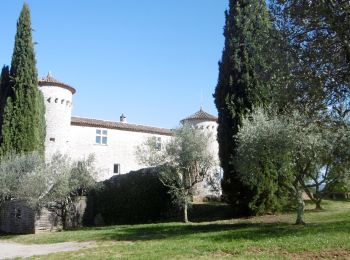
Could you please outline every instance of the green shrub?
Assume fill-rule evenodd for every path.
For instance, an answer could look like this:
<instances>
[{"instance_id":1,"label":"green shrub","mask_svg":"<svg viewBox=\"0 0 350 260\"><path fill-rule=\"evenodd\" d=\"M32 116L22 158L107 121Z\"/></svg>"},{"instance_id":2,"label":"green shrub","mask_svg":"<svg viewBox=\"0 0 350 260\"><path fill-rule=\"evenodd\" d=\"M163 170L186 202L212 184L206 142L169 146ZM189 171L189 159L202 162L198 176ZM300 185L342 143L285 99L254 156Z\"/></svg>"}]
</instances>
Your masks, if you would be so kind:
<instances>
[{"instance_id":1,"label":"green shrub","mask_svg":"<svg viewBox=\"0 0 350 260\"><path fill-rule=\"evenodd\" d=\"M88 209L85 220L87 225L97 224L97 220L101 224L113 224L144 223L155 222L167 217L172 206L170 196L167 189L159 180L159 174L155 168L149 168L131 172L127 174L114 176L100 184L98 188L91 192L88 198ZM101 223L101 217L102 215L103 223Z\"/></svg>"}]
</instances>

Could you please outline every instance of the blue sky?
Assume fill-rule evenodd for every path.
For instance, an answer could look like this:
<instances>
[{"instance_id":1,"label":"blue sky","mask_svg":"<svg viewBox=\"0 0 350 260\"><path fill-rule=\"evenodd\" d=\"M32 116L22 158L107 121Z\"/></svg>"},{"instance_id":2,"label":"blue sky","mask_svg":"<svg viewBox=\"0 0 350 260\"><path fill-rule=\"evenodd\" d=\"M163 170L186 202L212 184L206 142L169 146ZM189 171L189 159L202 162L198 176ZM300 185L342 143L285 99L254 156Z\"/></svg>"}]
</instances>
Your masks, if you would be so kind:
<instances>
[{"instance_id":1,"label":"blue sky","mask_svg":"<svg viewBox=\"0 0 350 260\"><path fill-rule=\"evenodd\" d=\"M178 121L200 109L201 103L207 112L217 115L212 95L216 85L218 74L218 65L224 44L223 30L224 22L224 12L228 5L228 0L74 0L27 0L31 10L32 24L34 31L33 40L38 43L35 47L39 77L45 76L50 69L55 78L75 87L77 92L73 97L74 106L72 115L117 121L122 112L126 115L128 122L169 128L178 126ZM0 20L0 64L10 64L16 28L16 22L23 4L23 0L5 0L1 2L2 9Z\"/></svg>"}]
</instances>

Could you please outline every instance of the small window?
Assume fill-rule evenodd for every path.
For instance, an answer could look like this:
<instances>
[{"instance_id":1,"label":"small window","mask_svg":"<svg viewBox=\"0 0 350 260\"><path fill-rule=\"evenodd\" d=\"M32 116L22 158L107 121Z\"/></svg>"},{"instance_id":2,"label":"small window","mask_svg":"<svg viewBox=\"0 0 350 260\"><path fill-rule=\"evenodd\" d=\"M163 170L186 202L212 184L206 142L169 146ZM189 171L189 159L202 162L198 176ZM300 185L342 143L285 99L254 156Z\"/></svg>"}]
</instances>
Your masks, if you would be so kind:
<instances>
[{"instance_id":1,"label":"small window","mask_svg":"<svg viewBox=\"0 0 350 260\"><path fill-rule=\"evenodd\" d=\"M52 137L48 140L50 140L50 142L55 142L55 138Z\"/></svg>"},{"instance_id":2,"label":"small window","mask_svg":"<svg viewBox=\"0 0 350 260\"><path fill-rule=\"evenodd\" d=\"M156 147L155 146L156 150L160 151L162 148L162 146L161 137L157 137L156 140L156 145L155 143Z\"/></svg>"},{"instance_id":3,"label":"small window","mask_svg":"<svg viewBox=\"0 0 350 260\"><path fill-rule=\"evenodd\" d=\"M113 169L113 173L116 174L120 174L120 164L114 164Z\"/></svg>"},{"instance_id":4,"label":"small window","mask_svg":"<svg viewBox=\"0 0 350 260\"><path fill-rule=\"evenodd\" d=\"M108 134L107 130L96 129L96 136L95 140L96 144L100 144L107 145L107 134Z\"/></svg>"},{"instance_id":5,"label":"small window","mask_svg":"<svg viewBox=\"0 0 350 260\"><path fill-rule=\"evenodd\" d=\"M56 104L58 102L58 98L56 98L55 101Z\"/></svg>"}]
</instances>

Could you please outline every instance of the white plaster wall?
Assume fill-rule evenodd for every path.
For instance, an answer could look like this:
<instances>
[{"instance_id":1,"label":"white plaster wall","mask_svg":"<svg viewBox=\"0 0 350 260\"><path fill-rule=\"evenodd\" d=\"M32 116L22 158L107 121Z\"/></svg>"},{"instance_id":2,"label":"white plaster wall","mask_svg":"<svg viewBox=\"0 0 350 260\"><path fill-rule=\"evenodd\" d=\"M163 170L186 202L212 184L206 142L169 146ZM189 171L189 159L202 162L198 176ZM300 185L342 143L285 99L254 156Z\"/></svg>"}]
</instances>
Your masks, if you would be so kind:
<instances>
[{"instance_id":1,"label":"white plaster wall","mask_svg":"<svg viewBox=\"0 0 350 260\"><path fill-rule=\"evenodd\" d=\"M219 147L217 139L217 129L218 125L216 122L212 121L194 120L193 119L189 121L184 122L186 123L184 124L188 124L194 127L194 128L204 132L209 135L210 140L209 141L209 150L214 158L218 163L219 159L218 155L219 149L218 151Z\"/></svg>"},{"instance_id":2,"label":"white plaster wall","mask_svg":"<svg viewBox=\"0 0 350 260\"><path fill-rule=\"evenodd\" d=\"M44 101L46 110L45 113L46 127L45 150L45 156L48 160L55 152L59 151L63 154L67 152L70 133L70 128L72 105L72 93L68 90L60 87L54 86L42 86L38 88L42 91L44 97Z\"/></svg>"},{"instance_id":3,"label":"white plaster wall","mask_svg":"<svg viewBox=\"0 0 350 260\"><path fill-rule=\"evenodd\" d=\"M211 121L207 121L198 119L196 120L192 119L184 122L184 123L193 127L199 131L205 132L209 137L209 144L208 148L215 161L215 165L212 172L211 171L210 178L214 179L216 184L214 185L218 190L214 191L212 186L208 182L204 181L199 183L195 185L195 191L194 200L198 200L200 201L206 196L216 196L221 195L220 182L222 175L222 170L220 166L219 154L219 145L217 139L217 130L218 126L217 122ZM216 175L217 172L220 175Z\"/></svg>"},{"instance_id":4,"label":"white plaster wall","mask_svg":"<svg viewBox=\"0 0 350 260\"><path fill-rule=\"evenodd\" d=\"M150 137L161 137L162 143L166 142L170 138L170 136L118 130L114 129L107 129L107 145L97 144L95 143L96 133L96 129L104 129L106 128L101 128L81 126L76 126L72 125L71 128L68 155L74 159L80 159L87 158L90 154L94 154L95 158L95 165L99 174L98 179L103 180L109 178L113 175L113 165L118 163L120 166L120 173L124 174L130 171L140 169L148 166L140 165L135 155L137 147L146 141Z\"/></svg>"}]
</instances>

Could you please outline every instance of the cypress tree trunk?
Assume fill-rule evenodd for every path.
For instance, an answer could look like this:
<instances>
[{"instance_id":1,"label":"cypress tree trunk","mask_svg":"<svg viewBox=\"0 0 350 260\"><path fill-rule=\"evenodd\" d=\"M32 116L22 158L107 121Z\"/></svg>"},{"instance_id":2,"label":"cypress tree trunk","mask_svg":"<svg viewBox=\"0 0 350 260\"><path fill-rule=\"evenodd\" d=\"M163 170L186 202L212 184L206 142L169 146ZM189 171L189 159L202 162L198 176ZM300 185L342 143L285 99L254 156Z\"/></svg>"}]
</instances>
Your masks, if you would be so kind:
<instances>
[{"instance_id":1,"label":"cypress tree trunk","mask_svg":"<svg viewBox=\"0 0 350 260\"><path fill-rule=\"evenodd\" d=\"M14 153L23 153L35 151L44 154L45 122L44 115L45 111L43 98L41 93L38 88L38 80L33 42L32 41L32 32L29 8L28 5L24 4L17 24L17 30L10 72L10 86L14 94L12 98L7 100L4 115L4 119L2 131L2 135L3 139L1 149L1 154Z\"/></svg>"},{"instance_id":2,"label":"cypress tree trunk","mask_svg":"<svg viewBox=\"0 0 350 260\"><path fill-rule=\"evenodd\" d=\"M231 159L235 157L237 144L234 137L237 133L241 122L242 116L251 111L254 106L267 104L269 100L269 81L267 55L264 50L268 49L270 31L272 27L268 13L265 5L265 1L254 0L250 1L242 0L229 0L229 11L226 12L226 22L224 30L225 44L221 60L219 63L219 77L214 96L216 106L218 110L218 131L219 153L220 160L224 173L222 184L223 193L231 204L236 215L248 215L252 213L249 205L254 195L252 189L242 183L239 174Z\"/></svg>"}]
</instances>

